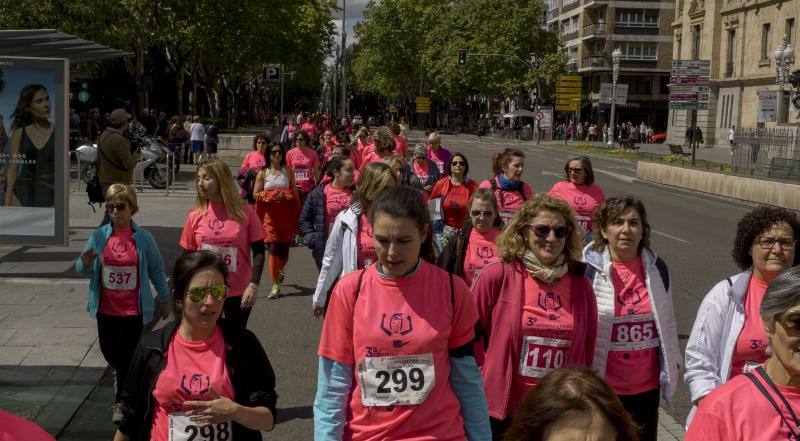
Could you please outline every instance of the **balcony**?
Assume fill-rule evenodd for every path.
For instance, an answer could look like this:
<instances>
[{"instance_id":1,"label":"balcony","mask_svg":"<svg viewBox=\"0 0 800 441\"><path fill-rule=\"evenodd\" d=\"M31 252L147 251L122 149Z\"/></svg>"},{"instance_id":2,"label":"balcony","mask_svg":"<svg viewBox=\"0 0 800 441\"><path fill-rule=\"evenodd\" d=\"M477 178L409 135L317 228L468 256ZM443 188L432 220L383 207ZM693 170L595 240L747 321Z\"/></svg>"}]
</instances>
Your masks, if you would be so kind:
<instances>
[{"instance_id":1,"label":"balcony","mask_svg":"<svg viewBox=\"0 0 800 441\"><path fill-rule=\"evenodd\" d=\"M598 38L596 37L604 38L607 33L606 23L599 23L590 25L584 27L582 35L585 38Z\"/></svg>"},{"instance_id":2,"label":"balcony","mask_svg":"<svg viewBox=\"0 0 800 441\"><path fill-rule=\"evenodd\" d=\"M547 12L547 21L549 22L555 20L559 17L560 13L558 8L557 8Z\"/></svg>"},{"instance_id":3,"label":"balcony","mask_svg":"<svg viewBox=\"0 0 800 441\"><path fill-rule=\"evenodd\" d=\"M565 32L562 32L560 39L561 43L576 39L579 37L578 30L576 29L574 30L565 30Z\"/></svg>"},{"instance_id":4,"label":"balcony","mask_svg":"<svg viewBox=\"0 0 800 441\"><path fill-rule=\"evenodd\" d=\"M585 9L599 8L606 7L608 6L609 2L608 0L583 0L583 2Z\"/></svg>"},{"instance_id":5,"label":"balcony","mask_svg":"<svg viewBox=\"0 0 800 441\"><path fill-rule=\"evenodd\" d=\"M609 68L609 63L605 55L592 55L587 57L582 58L581 63L581 68Z\"/></svg>"}]
</instances>

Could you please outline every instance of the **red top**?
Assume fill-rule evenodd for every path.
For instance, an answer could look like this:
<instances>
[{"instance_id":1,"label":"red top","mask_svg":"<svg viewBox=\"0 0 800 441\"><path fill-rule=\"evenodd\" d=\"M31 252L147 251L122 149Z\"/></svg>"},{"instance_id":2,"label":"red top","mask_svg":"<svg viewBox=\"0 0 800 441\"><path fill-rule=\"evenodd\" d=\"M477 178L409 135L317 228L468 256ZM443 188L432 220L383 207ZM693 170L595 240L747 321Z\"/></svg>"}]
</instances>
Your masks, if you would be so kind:
<instances>
[{"instance_id":1,"label":"red top","mask_svg":"<svg viewBox=\"0 0 800 441\"><path fill-rule=\"evenodd\" d=\"M575 214L577 223L587 231L591 231L592 227L592 217L597 210L601 207L605 200L604 190L595 184L587 185L576 185L569 181L560 181L553 186L547 194L565 200L571 208Z\"/></svg>"},{"instance_id":2,"label":"red top","mask_svg":"<svg viewBox=\"0 0 800 441\"><path fill-rule=\"evenodd\" d=\"M114 228L102 252L102 264L101 287L99 307L99 313L116 316L131 316L140 314L138 254L133 237L133 230L129 228Z\"/></svg>"},{"instance_id":3,"label":"red top","mask_svg":"<svg viewBox=\"0 0 800 441\"><path fill-rule=\"evenodd\" d=\"M448 177L445 177L436 182L430 194L430 200L439 197L443 198L442 204L444 223L459 230L463 227L468 211L468 204L472 194L477 190L477 185L474 181L468 180L458 185L454 185Z\"/></svg>"},{"instance_id":4,"label":"red top","mask_svg":"<svg viewBox=\"0 0 800 441\"><path fill-rule=\"evenodd\" d=\"M768 285L754 276L751 276L748 289L744 299L745 318L743 327L738 337L732 356L732 365L730 373L730 378L737 376L750 368L760 364L767 360L768 356L766 350L768 343L759 309Z\"/></svg>"}]
</instances>

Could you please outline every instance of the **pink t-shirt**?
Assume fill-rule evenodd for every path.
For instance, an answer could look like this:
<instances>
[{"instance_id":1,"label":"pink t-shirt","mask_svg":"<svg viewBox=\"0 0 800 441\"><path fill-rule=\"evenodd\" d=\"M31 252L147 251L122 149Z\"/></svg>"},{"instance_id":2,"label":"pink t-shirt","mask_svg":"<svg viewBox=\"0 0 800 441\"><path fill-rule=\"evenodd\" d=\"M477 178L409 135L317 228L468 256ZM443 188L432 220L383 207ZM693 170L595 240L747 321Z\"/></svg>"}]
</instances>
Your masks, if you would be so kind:
<instances>
[{"instance_id":1,"label":"pink t-shirt","mask_svg":"<svg viewBox=\"0 0 800 441\"><path fill-rule=\"evenodd\" d=\"M166 355L166 366L159 376L152 394L155 404L151 433L151 439L155 441L168 441L170 426L180 432L191 432L190 428L181 429L184 424L195 425L181 414L189 409L183 406L184 401L208 401L214 399L211 388L219 395L234 400L235 394L225 362L226 354L226 347L221 330L217 328L214 334L208 340L192 341L182 337L179 330L175 332ZM218 439L231 439L232 429L230 423L220 423L212 426ZM226 431L229 437L223 438Z\"/></svg>"},{"instance_id":2,"label":"pink t-shirt","mask_svg":"<svg viewBox=\"0 0 800 441\"><path fill-rule=\"evenodd\" d=\"M407 150L409 148L407 140L403 137L398 135L396 136L393 135L392 138L395 143L395 148L393 151L394 154L403 158L405 158Z\"/></svg>"},{"instance_id":3,"label":"pink t-shirt","mask_svg":"<svg viewBox=\"0 0 800 441\"><path fill-rule=\"evenodd\" d=\"M644 270L641 257L625 263L613 262L611 273L612 284L616 289L614 300L615 312L607 361L605 379L618 395L631 395L643 393L659 387L660 367L659 349L660 339L653 314L650 297L646 287Z\"/></svg>"},{"instance_id":4,"label":"pink t-shirt","mask_svg":"<svg viewBox=\"0 0 800 441\"><path fill-rule=\"evenodd\" d=\"M0 410L0 441L54 441L56 439L36 424L23 418L2 410Z\"/></svg>"},{"instance_id":5,"label":"pink t-shirt","mask_svg":"<svg viewBox=\"0 0 800 441\"><path fill-rule=\"evenodd\" d=\"M131 316L140 314L138 254L133 237L133 230L129 228L114 228L102 252L100 284L101 285L99 307L99 313L116 316Z\"/></svg>"},{"instance_id":6,"label":"pink t-shirt","mask_svg":"<svg viewBox=\"0 0 800 441\"><path fill-rule=\"evenodd\" d=\"M759 311L761 303L768 285L754 276L751 276L748 289L744 301L745 318L743 327L738 337L732 356L732 365L729 379L734 377L764 362L769 357L766 353L768 342L761 317Z\"/></svg>"},{"instance_id":7,"label":"pink t-shirt","mask_svg":"<svg viewBox=\"0 0 800 441\"><path fill-rule=\"evenodd\" d=\"M507 414L512 415L518 408L525 394L533 388L541 378L551 371L563 367L571 348L574 329L574 319L572 311L571 288L572 277L564 277L554 285L550 286L526 274L524 283L525 295L520 331L522 335L523 347L514 356L517 366L514 370Z\"/></svg>"},{"instance_id":8,"label":"pink t-shirt","mask_svg":"<svg viewBox=\"0 0 800 441\"><path fill-rule=\"evenodd\" d=\"M223 204L209 203L206 211L202 213L192 210L189 214L181 236L179 245L186 250L193 250L206 249L212 251L225 259L229 272L227 282L230 288L229 296L240 296L250 281L252 274L251 243L264 240L265 234L260 220L252 207L248 204L243 205L245 216L243 220L237 221L230 218Z\"/></svg>"},{"instance_id":9,"label":"pink t-shirt","mask_svg":"<svg viewBox=\"0 0 800 441\"><path fill-rule=\"evenodd\" d=\"M436 152L432 149L428 148L428 158L436 164L439 170L443 177L446 176L445 166L448 161L452 155L450 151L442 147L440 147Z\"/></svg>"},{"instance_id":10,"label":"pink t-shirt","mask_svg":"<svg viewBox=\"0 0 800 441\"><path fill-rule=\"evenodd\" d=\"M426 160L423 164L419 164L416 160L412 162L412 166L413 172L419 180L424 186L430 174L429 164Z\"/></svg>"},{"instance_id":11,"label":"pink t-shirt","mask_svg":"<svg viewBox=\"0 0 800 441\"><path fill-rule=\"evenodd\" d=\"M575 213L578 224L588 232L592 230L592 215L598 210L605 200L605 195L603 190L597 184L585 185L577 185L568 181L562 181L555 184L547 194L565 200Z\"/></svg>"},{"instance_id":12,"label":"pink t-shirt","mask_svg":"<svg viewBox=\"0 0 800 441\"><path fill-rule=\"evenodd\" d=\"M316 139L315 135L316 135L317 130L316 126L312 123L304 123L301 127L302 130L307 133L311 140L312 140Z\"/></svg>"},{"instance_id":13,"label":"pink t-shirt","mask_svg":"<svg viewBox=\"0 0 800 441\"><path fill-rule=\"evenodd\" d=\"M378 260L374 248L373 233L373 229L366 214L362 213L359 218L357 241L357 260L358 268L363 268Z\"/></svg>"},{"instance_id":14,"label":"pink t-shirt","mask_svg":"<svg viewBox=\"0 0 800 441\"><path fill-rule=\"evenodd\" d=\"M302 193L308 193L315 185L313 170L321 168L319 157L314 150L308 147L295 147L288 152L286 156L286 162L289 168L293 169L296 184Z\"/></svg>"},{"instance_id":15,"label":"pink t-shirt","mask_svg":"<svg viewBox=\"0 0 800 441\"><path fill-rule=\"evenodd\" d=\"M358 153L362 159L368 154L373 151L374 151L375 147L375 143L368 141L365 143L360 140L357 142L358 148L357 146Z\"/></svg>"},{"instance_id":16,"label":"pink t-shirt","mask_svg":"<svg viewBox=\"0 0 800 441\"><path fill-rule=\"evenodd\" d=\"M335 189L331 184L327 184L323 189L325 202L325 216L326 230L329 230L335 219L338 214L350 205L350 198L352 191L350 188L339 189Z\"/></svg>"},{"instance_id":17,"label":"pink t-shirt","mask_svg":"<svg viewBox=\"0 0 800 441\"><path fill-rule=\"evenodd\" d=\"M703 399L685 437L685 441L769 441L795 439L791 432L778 413L747 376L739 375L714 390ZM800 388L780 385L775 385L786 399L796 415L800 415ZM792 417L780 399L764 382L760 380L780 408L786 421L793 422Z\"/></svg>"},{"instance_id":18,"label":"pink t-shirt","mask_svg":"<svg viewBox=\"0 0 800 441\"><path fill-rule=\"evenodd\" d=\"M266 159L263 153L256 151L252 151L246 155L242 163L242 168L255 168L259 169L263 168L266 164Z\"/></svg>"},{"instance_id":19,"label":"pink t-shirt","mask_svg":"<svg viewBox=\"0 0 800 441\"><path fill-rule=\"evenodd\" d=\"M524 203L532 198L534 194L532 187L526 183L523 183L520 191L514 190L502 190L496 177L494 178L497 188L495 194L498 204L501 218L507 223ZM478 188L487 188L491 189L492 185L490 180L485 180L480 184Z\"/></svg>"},{"instance_id":20,"label":"pink t-shirt","mask_svg":"<svg viewBox=\"0 0 800 441\"><path fill-rule=\"evenodd\" d=\"M485 266L499 259L499 252L495 241L500 232L499 228L493 227L489 231L482 233L473 228L468 239L467 247L464 258L462 274L468 286L472 286L475 277L477 277Z\"/></svg>"},{"instance_id":21,"label":"pink t-shirt","mask_svg":"<svg viewBox=\"0 0 800 441\"><path fill-rule=\"evenodd\" d=\"M403 278L382 277L373 265L365 271L357 300L355 291L360 272L354 272L344 276L334 289L322 330L318 355L354 367L355 384L351 393L343 439L374 440L398 439L409 440L465 440L459 403L450 386L450 365L449 350L463 346L473 339L477 312L466 285L459 277L453 277L454 297L451 301L450 276L438 267L421 260L416 272Z\"/></svg>"},{"instance_id":22,"label":"pink t-shirt","mask_svg":"<svg viewBox=\"0 0 800 441\"><path fill-rule=\"evenodd\" d=\"M381 162L383 158L376 152L375 151L371 151L365 155L361 164L360 170L363 171L367 164L375 162Z\"/></svg>"}]
</instances>

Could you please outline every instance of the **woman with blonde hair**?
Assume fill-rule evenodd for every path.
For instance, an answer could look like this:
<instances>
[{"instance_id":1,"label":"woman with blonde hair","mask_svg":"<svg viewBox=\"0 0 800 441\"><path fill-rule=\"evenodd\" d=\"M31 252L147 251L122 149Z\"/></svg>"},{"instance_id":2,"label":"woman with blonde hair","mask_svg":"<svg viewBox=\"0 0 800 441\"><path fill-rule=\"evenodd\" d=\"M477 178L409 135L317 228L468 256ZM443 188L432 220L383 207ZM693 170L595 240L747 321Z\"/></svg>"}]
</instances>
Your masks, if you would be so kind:
<instances>
[{"instance_id":1,"label":"woman with blonde hair","mask_svg":"<svg viewBox=\"0 0 800 441\"><path fill-rule=\"evenodd\" d=\"M137 196L132 186L121 184L112 184L106 192L106 209L109 214L110 222L101 226L92 233L74 267L78 273L90 278L87 312L97 320L99 346L103 356L116 372L115 404L112 422L117 423L123 418L119 406L122 391L132 358L144 326L154 320L154 311L161 319L169 315L170 294L164 270L163 260L157 244L151 233L137 225L132 219L138 208ZM150 288L151 282L158 292L155 304Z\"/></svg>"},{"instance_id":2,"label":"woman with blonde hair","mask_svg":"<svg viewBox=\"0 0 800 441\"><path fill-rule=\"evenodd\" d=\"M498 249L501 261L487 265L474 281L472 293L478 307L479 317L478 328L487 348L482 370L493 435L498 440L506 429L526 393L535 387L539 380L551 371L567 366L591 366L597 331L597 308L590 281L585 275L585 264L580 261L581 230L570 207L564 201L541 193L521 207L498 238Z\"/></svg>"},{"instance_id":3,"label":"woman with blonde hair","mask_svg":"<svg viewBox=\"0 0 800 441\"><path fill-rule=\"evenodd\" d=\"M313 312L316 317L321 317L327 302L329 292L338 279L348 273L368 266L376 260L375 251L372 238L372 229L368 216L371 205L385 189L399 185L394 171L384 162L369 163L361 173L356 190L351 196L351 205L337 215L329 234L313 299Z\"/></svg>"},{"instance_id":4,"label":"woman with blonde hair","mask_svg":"<svg viewBox=\"0 0 800 441\"><path fill-rule=\"evenodd\" d=\"M261 222L253 208L240 198L230 169L226 163L218 159L212 159L198 165L197 174L197 200L187 218L179 244L185 251L209 250L220 256L228 264L230 292L224 303L224 317L233 325L245 330L251 309L255 302L265 260L264 232Z\"/></svg>"}]
</instances>

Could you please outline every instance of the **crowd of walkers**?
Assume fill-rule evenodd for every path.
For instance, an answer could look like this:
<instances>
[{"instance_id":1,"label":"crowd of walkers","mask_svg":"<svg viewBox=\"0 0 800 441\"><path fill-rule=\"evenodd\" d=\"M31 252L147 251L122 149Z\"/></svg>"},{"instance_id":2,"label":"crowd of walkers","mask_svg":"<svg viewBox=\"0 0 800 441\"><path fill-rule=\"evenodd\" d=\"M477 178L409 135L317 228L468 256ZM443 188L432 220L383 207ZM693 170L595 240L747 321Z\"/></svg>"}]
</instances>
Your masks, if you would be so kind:
<instances>
[{"instance_id":1,"label":"crowd of walkers","mask_svg":"<svg viewBox=\"0 0 800 441\"><path fill-rule=\"evenodd\" d=\"M115 440L258 439L276 423L276 376L259 339L246 328L266 266L272 283L268 298L279 299L291 245L307 245L319 270L309 315L322 320L314 410L314 440L440 439L445 440L656 440L660 400L671 401L683 374L695 406L688 422L687 440L739 440L798 439L800 402L800 272L795 251L800 225L795 213L776 207L755 207L739 221L732 254L742 273L724 278L708 292L699 310L683 356L679 346L669 266L651 247L651 226L645 202L627 194L608 197L595 181L591 160L583 155L565 162L563 180L539 194L524 180L525 152L514 148L498 149L488 164L470 164L467 155L446 149L438 132L428 133L424 142L410 147L399 123L377 131L342 121L336 130L320 127L314 115L291 120L278 140L257 134L236 179L223 161L211 158L197 165L195 206L188 213L179 244L182 250L168 281L156 240L132 220L140 206L130 185L112 184L105 193L110 222L93 232L74 266L90 280L88 311L97 321L101 351L116 373ZM174 314L176 318L154 332L144 332L153 321ZM479 182L472 177L490 168L491 176Z\"/></svg>"}]
</instances>

